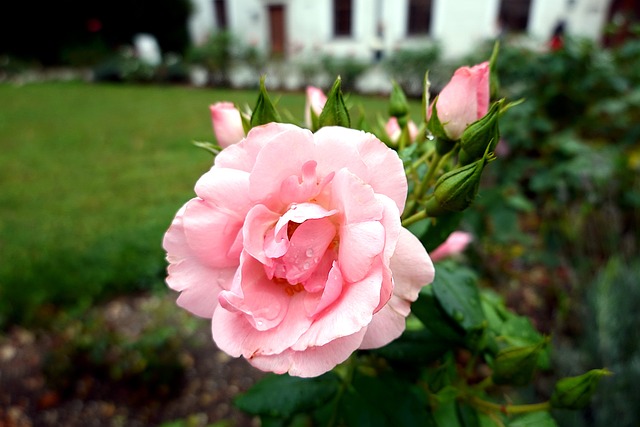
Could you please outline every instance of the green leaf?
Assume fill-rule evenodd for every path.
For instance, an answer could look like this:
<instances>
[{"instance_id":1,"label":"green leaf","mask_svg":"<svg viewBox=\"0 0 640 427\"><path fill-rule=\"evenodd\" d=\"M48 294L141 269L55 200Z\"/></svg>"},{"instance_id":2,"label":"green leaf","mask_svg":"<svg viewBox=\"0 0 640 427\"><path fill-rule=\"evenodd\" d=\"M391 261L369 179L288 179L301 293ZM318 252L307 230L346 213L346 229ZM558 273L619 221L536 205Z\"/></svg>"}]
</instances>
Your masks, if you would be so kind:
<instances>
[{"instance_id":1,"label":"green leaf","mask_svg":"<svg viewBox=\"0 0 640 427\"><path fill-rule=\"evenodd\" d=\"M405 363L415 363L426 364L436 360L442 356L446 351L450 349L450 342L433 333L428 329L413 331L406 330L400 338L381 348L374 350L375 353L391 361L399 361Z\"/></svg>"},{"instance_id":2,"label":"green leaf","mask_svg":"<svg viewBox=\"0 0 640 427\"><path fill-rule=\"evenodd\" d=\"M336 394L340 385L340 379L335 373L329 372L319 377L306 379L284 375L267 375L244 394L235 399L235 404L241 410L254 415L266 415L271 417L288 418L297 413L309 411L324 404Z\"/></svg>"},{"instance_id":3,"label":"green leaf","mask_svg":"<svg viewBox=\"0 0 640 427\"><path fill-rule=\"evenodd\" d=\"M425 327L436 335L452 343L463 343L465 332L459 327L457 323L450 318L438 301L433 290L433 285L422 287L418 300L413 303L411 308L414 315L423 323Z\"/></svg>"},{"instance_id":4,"label":"green leaf","mask_svg":"<svg viewBox=\"0 0 640 427\"><path fill-rule=\"evenodd\" d=\"M442 262L437 265L436 270L435 279L431 285L435 296L445 312L466 331L476 330L485 326L486 322L482 309L479 290L476 284L477 279L474 273L470 270L450 262Z\"/></svg>"},{"instance_id":5,"label":"green leaf","mask_svg":"<svg viewBox=\"0 0 640 427\"><path fill-rule=\"evenodd\" d=\"M327 97L327 100L319 117L318 124L320 128L326 126L335 126L350 127L350 118L348 110L345 103L341 89L341 79L339 76L334 83Z\"/></svg>"},{"instance_id":6,"label":"green leaf","mask_svg":"<svg viewBox=\"0 0 640 427\"><path fill-rule=\"evenodd\" d=\"M376 376L371 376L356 370L353 380L352 385L345 394L340 404L340 412L347 426L383 426L394 427L435 426L433 421L424 403L426 398L415 385L403 380L389 372Z\"/></svg>"},{"instance_id":7,"label":"green leaf","mask_svg":"<svg viewBox=\"0 0 640 427\"><path fill-rule=\"evenodd\" d=\"M458 416L461 422L462 426L467 427L480 427L478 413L476 409L468 405L458 402L457 408Z\"/></svg>"},{"instance_id":8,"label":"green leaf","mask_svg":"<svg viewBox=\"0 0 640 427\"><path fill-rule=\"evenodd\" d=\"M604 369L594 369L580 376L564 378L557 382L550 401L552 406L556 408L571 409L580 409L588 405L602 377L612 375L611 371Z\"/></svg>"},{"instance_id":9,"label":"green leaf","mask_svg":"<svg viewBox=\"0 0 640 427\"><path fill-rule=\"evenodd\" d=\"M452 213L437 218L432 221L429 221L426 231L420 237L420 239L427 251L432 251L445 241L451 233L457 230L463 217L463 213L459 212L457 213Z\"/></svg>"},{"instance_id":10,"label":"green leaf","mask_svg":"<svg viewBox=\"0 0 640 427\"><path fill-rule=\"evenodd\" d=\"M538 412L534 412L523 415L509 422L508 427L557 427L556 423L549 412L542 411Z\"/></svg>"},{"instance_id":11,"label":"green leaf","mask_svg":"<svg viewBox=\"0 0 640 427\"><path fill-rule=\"evenodd\" d=\"M433 409L433 417L435 420L438 427L464 427L459 418L456 407L456 399L459 391L453 387L449 386L444 388L434 395L436 403Z\"/></svg>"},{"instance_id":12,"label":"green leaf","mask_svg":"<svg viewBox=\"0 0 640 427\"><path fill-rule=\"evenodd\" d=\"M252 128L258 126L273 122L280 122L281 118L270 98L266 90L265 83L266 76L263 76L260 80L260 90L256 105L253 111L250 122Z\"/></svg>"}]
</instances>

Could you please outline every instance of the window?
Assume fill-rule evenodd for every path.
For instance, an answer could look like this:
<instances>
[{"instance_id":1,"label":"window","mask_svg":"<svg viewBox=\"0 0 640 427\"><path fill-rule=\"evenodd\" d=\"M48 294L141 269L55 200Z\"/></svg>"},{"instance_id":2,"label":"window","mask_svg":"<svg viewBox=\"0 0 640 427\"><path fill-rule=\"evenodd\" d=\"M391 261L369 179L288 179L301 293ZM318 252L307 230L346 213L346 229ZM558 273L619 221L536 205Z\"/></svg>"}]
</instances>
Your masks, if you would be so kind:
<instances>
[{"instance_id":1,"label":"window","mask_svg":"<svg viewBox=\"0 0 640 427\"><path fill-rule=\"evenodd\" d=\"M352 32L352 0L334 0L333 2L334 10L333 8L334 16L334 36L351 36Z\"/></svg>"},{"instance_id":2,"label":"window","mask_svg":"<svg viewBox=\"0 0 640 427\"><path fill-rule=\"evenodd\" d=\"M409 0L408 5L408 24L407 26L409 35L426 35L430 32L432 0Z\"/></svg>"},{"instance_id":3,"label":"window","mask_svg":"<svg viewBox=\"0 0 640 427\"><path fill-rule=\"evenodd\" d=\"M226 4L226 0L214 0L214 6L216 21L217 29L222 30L227 29L227 21Z\"/></svg>"},{"instance_id":4,"label":"window","mask_svg":"<svg viewBox=\"0 0 640 427\"><path fill-rule=\"evenodd\" d=\"M501 0L500 6L499 17L503 31L510 32L523 32L527 30L529 16L529 12L531 0Z\"/></svg>"}]
</instances>

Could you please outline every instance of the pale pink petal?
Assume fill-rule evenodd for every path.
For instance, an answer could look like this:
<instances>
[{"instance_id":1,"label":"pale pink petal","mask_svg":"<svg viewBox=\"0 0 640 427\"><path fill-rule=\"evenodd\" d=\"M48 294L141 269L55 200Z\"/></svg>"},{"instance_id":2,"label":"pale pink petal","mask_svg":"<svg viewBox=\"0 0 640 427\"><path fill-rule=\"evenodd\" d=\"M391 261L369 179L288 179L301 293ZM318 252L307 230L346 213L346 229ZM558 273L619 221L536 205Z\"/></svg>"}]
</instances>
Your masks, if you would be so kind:
<instances>
[{"instance_id":1,"label":"pale pink petal","mask_svg":"<svg viewBox=\"0 0 640 427\"><path fill-rule=\"evenodd\" d=\"M177 300L178 305L198 316L207 318L211 318L215 309L218 304L218 296L221 291L230 287L236 268L217 269L213 269L203 266L198 262L191 259L187 259L177 264L173 264L168 267L168 271L167 284L173 289L181 292Z\"/></svg>"},{"instance_id":2,"label":"pale pink petal","mask_svg":"<svg viewBox=\"0 0 640 427\"><path fill-rule=\"evenodd\" d=\"M366 181L369 177L370 173L359 153L358 148L365 141L372 139L378 140L373 135L359 130L328 126L320 129L314 134L314 140L317 148L315 160L317 161L317 172L319 176L325 176L340 169L345 168L355 175ZM382 142L378 141L385 149L390 150Z\"/></svg>"},{"instance_id":3,"label":"pale pink petal","mask_svg":"<svg viewBox=\"0 0 640 427\"><path fill-rule=\"evenodd\" d=\"M315 318L313 323L309 328L299 339L291 349L298 351L304 350L310 347L324 345L338 338L353 334L369 324L380 299L380 293L383 277L381 265L373 265L369 275L361 281L354 283L343 283L343 290L341 296L329 307L323 311L319 317Z\"/></svg>"},{"instance_id":4,"label":"pale pink petal","mask_svg":"<svg viewBox=\"0 0 640 427\"><path fill-rule=\"evenodd\" d=\"M235 275L231 289L220 292L218 300L221 306L230 311L239 311L245 314L248 321L257 331L264 331L272 329L280 325L287 313L290 301L290 295L285 292L285 285L276 283L265 276L263 265L248 255L243 254L240 267Z\"/></svg>"},{"instance_id":5,"label":"pale pink petal","mask_svg":"<svg viewBox=\"0 0 640 427\"><path fill-rule=\"evenodd\" d=\"M214 167L204 174L197 182L195 186L195 192L201 198L221 209L227 209L230 214L235 214L241 221L251 206L251 201L248 196L249 184L249 173L233 169ZM231 193L234 197L228 197Z\"/></svg>"},{"instance_id":6,"label":"pale pink petal","mask_svg":"<svg viewBox=\"0 0 640 427\"><path fill-rule=\"evenodd\" d=\"M316 377L332 369L339 364L347 360L352 353L358 348L362 341L365 331L364 329L351 335L336 339L322 346L308 348L304 351L297 351L289 350L281 354L270 356L257 356L249 360L251 364L261 370L279 373L284 373L288 372L291 375L302 377Z\"/></svg>"},{"instance_id":7,"label":"pale pink petal","mask_svg":"<svg viewBox=\"0 0 640 427\"><path fill-rule=\"evenodd\" d=\"M343 217L342 223L346 224L369 221L376 221L382 219L383 207L377 200L373 189L362 181L359 177L353 174L348 169L340 169L336 174L334 178L330 184L331 188L331 208L337 210Z\"/></svg>"},{"instance_id":8,"label":"pale pink petal","mask_svg":"<svg viewBox=\"0 0 640 427\"><path fill-rule=\"evenodd\" d=\"M336 234L336 229L334 224L327 218L323 218L305 221L297 228L290 239L290 243L289 248L283 260L287 268L286 277L289 282L293 284L306 281L312 275L328 247L333 240Z\"/></svg>"},{"instance_id":9,"label":"pale pink petal","mask_svg":"<svg viewBox=\"0 0 640 427\"><path fill-rule=\"evenodd\" d=\"M385 238L385 231L381 223L377 221L369 221L343 225L340 229L340 235L339 258L340 268L345 279L350 282L355 282L361 280L368 274L375 259L380 256L384 248Z\"/></svg>"},{"instance_id":10,"label":"pale pink petal","mask_svg":"<svg viewBox=\"0 0 640 427\"><path fill-rule=\"evenodd\" d=\"M397 205L399 212L403 211L407 195L408 186L403 164L395 151L389 149L381 142L375 138L371 138L358 141L358 148L360 155L367 166L369 173L368 177L363 179L366 183L370 185L376 193L385 195L392 199Z\"/></svg>"},{"instance_id":11,"label":"pale pink petal","mask_svg":"<svg viewBox=\"0 0 640 427\"><path fill-rule=\"evenodd\" d=\"M167 261L170 263L177 263L188 257L191 257L193 253L187 242L184 234L183 217L186 207L189 202L188 202L179 209L169 228L165 233L163 240L163 247L167 253Z\"/></svg>"},{"instance_id":12,"label":"pale pink petal","mask_svg":"<svg viewBox=\"0 0 640 427\"><path fill-rule=\"evenodd\" d=\"M342 293L343 287L343 278L340 270L334 260L332 267L329 272L322 295L320 297L315 308L310 314L311 318L316 316L336 301Z\"/></svg>"},{"instance_id":13,"label":"pale pink petal","mask_svg":"<svg viewBox=\"0 0 640 427\"><path fill-rule=\"evenodd\" d=\"M381 310L374 314L371 323L367 326L367 331L363 339L360 349L372 349L381 347L386 345L400 336L404 332L406 324L406 316L394 309L393 301L397 302L401 306L403 300L394 295L389 302ZM407 307L409 303L404 302Z\"/></svg>"},{"instance_id":14,"label":"pale pink petal","mask_svg":"<svg viewBox=\"0 0 640 427\"><path fill-rule=\"evenodd\" d=\"M303 165L314 158L315 148L313 141L313 135L309 130L291 127L278 135L276 139L265 145L258 155L250 177L250 186L249 193L252 200L258 201L263 200L272 203L279 200L279 192L283 182L292 175L301 175Z\"/></svg>"},{"instance_id":15,"label":"pale pink petal","mask_svg":"<svg viewBox=\"0 0 640 427\"><path fill-rule=\"evenodd\" d=\"M296 127L293 125L278 123L271 123L255 127L250 130L246 138L241 141L226 148L216 156L214 165L218 167L236 169L248 172L252 170L258 155L262 148L273 140L278 138L279 135Z\"/></svg>"},{"instance_id":16,"label":"pale pink petal","mask_svg":"<svg viewBox=\"0 0 640 427\"><path fill-rule=\"evenodd\" d=\"M288 309L285 317L277 327L264 331L260 331L254 328L244 313L230 311L221 306L216 307L212 321L212 336L217 346L222 350L235 357L242 356L249 360L259 355L277 355L289 349L309 327L311 320L307 317L304 305L304 293L296 293L289 297Z\"/></svg>"},{"instance_id":17,"label":"pale pink petal","mask_svg":"<svg viewBox=\"0 0 640 427\"><path fill-rule=\"evenodd\" d=\"M280 217L278 213L273 212L263 205L260 204L253 207L247 214L242 231L244 248L251 256L264 264L270 264L269 258L282 256L288 247L288 239L286 242L278 241L273 241L273 238L269 239L265 242L265 238L268 234L272 238L274 233L268 233L275 225ZM265 253L265 249L269 251L269 254Z\"/></svg>"},{"instance_id":18,"label":"pale pink petal","mask_svg":"<svg viewBox=\"0 0 640 427\"><path fill-rule=\"evenodd\" d=\"M193 253L202 263L211 267L225 268L238 265L239 253L232 252L232 249L237 248L236 239L242 228L242 221L236 215L225 210L221 210L214 206L200 199L192 199L186 206L182 220L186 241Z\"/></svg>"},{"instance_id":19,"label":"pale pink petal","mask_svg":"<svg viewBox=\"0 0 640 427\"><path fill-rule=\"evenodd\" d=\"M483 63L473 66L471 70L477 81L477 114L476 119L480 119L487 114L489 108L490 98L490 74L489 63L485 61Z\"/></svg>"},{"instance_id":20,"label":"pale pink petal","mask_svg":"<svg viewBox=\"0 0 640 427\"><path fill-rule=\"evenodd\" d=\"M402 227L394 255L391 259L390 264L394 280L394 294L407 301L415 301L419 294L420 289L424 286L432 282L435 274L434 266L426 251L420 241L410 232L406 229Z\"/></svg>"}]
</instances>

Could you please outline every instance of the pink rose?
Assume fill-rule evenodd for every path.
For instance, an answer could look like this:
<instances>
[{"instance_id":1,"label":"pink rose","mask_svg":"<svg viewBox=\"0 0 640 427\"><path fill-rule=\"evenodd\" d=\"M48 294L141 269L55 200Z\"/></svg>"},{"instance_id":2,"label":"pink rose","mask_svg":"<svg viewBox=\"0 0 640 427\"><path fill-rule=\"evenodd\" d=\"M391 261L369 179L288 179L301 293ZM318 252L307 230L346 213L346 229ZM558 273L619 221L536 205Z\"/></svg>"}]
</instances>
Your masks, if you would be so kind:
<instances>
[{"instance_id":1,"label":"pink rose","mask_svg":"<svg viewBox=\"0 0 640 427\"><path fill-rule=\"evenodd\" d=\"M433 262L461 253L473 239L472 235L466 232L457 231L450 234L446 241L431 252L430 256Z\"/></svg>"},{"instance_id":2,"label":"pink rose","mask_svg":"<svg viewBox=\"0 0 640 427\"><path fill-rule=\"evenodd\" d=\"M462 67L457 70L450 81L441 91L436 102L438 118L442 124L447 135L452 140L458 140L468 125L486 115L489 105L489 62L484 62L472 67ZM427 111L427 120L430 120L433 102Z\"/></svg>"},{"instance_id":3,"label":"pink rose","mask_svg":"<svg viewBox=\"0 0 640 427\"><path fill-rule=\"evenodd\" d=\"M307 377L320 375L346 360L355 350L381 347L398 337L405 329L405 319L422 286L431 282L434 275L432 262L418 239L401 226L400 219L407 193L407 182L402 163L396 153L370 134L342 127L324 127L316 133L291 125L272 123L252 129L244 140L228 147L217 155L214 166L195 185L196 195L177 214L163 241L169 264L167 284L180 293L177 303L197 315L212 319L212 337L220 349L235 357L243 356L258 369Z\"/></svg>"},{"instance_id":4,"label":"pink rose","mask_svg":"<svg viewBox=\"0 0 640 427\"><path fill-rule=\"evenodd\" d=\"M397 117L390 117L385 126L385 131L387 135L393 144L397 144L400 138L401 134L401 128L398 122ZM415 123L411 119L407 124L409 131L410 142L414 142L416 139L419 131Z\"/></svg>"},{"instance_id":5,"label":"pink rose","mask_svg":"<svg viewBox=\"0 0 640 427\"><path fill-rule=\"evenodd\" d=\"M240 111L230 102L219 102L210 106L212 120L213 130L219 145L223 148L236 143L245 137L245 134Z\"/></svg>"},{"instance_id":6,"label":"pink rose","mask_svg":"<svg viewBox=\"0 0 640 427\"><path fill-rule=\"evenodd\" d=\"M305 118L305 125L311 129L313 124L312 125L311 112L313 112L318 118L321 113L324 106L327 100L326 96L321 89L309 85L306 89Z\"/></svg>"}]
</instances>

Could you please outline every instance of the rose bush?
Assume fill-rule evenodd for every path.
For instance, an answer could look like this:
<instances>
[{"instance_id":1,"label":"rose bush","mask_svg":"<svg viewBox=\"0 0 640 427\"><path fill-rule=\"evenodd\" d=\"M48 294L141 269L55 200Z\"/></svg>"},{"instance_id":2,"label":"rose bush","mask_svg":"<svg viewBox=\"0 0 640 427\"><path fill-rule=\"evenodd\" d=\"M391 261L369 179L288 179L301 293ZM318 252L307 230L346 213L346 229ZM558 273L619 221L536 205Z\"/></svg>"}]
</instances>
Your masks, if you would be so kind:
<instances>
[{"instance_id":1,"label":"rose bush","mask_svg":"<svg viewBox=\"0 0 640 427\"><path fill-rule=\"evenodd\" d=\"M432 110L435 102L438 117L448 138L452 140L458 140L468 125L483 117L488 112L490 97L489 77L490 73L489 62L485 62L471 67L464 66L457 69L450 80L427 110L427 121L431 118Z\"/></svg>"},{"instance_id":2,"label":"rose bush","mask_svg":"<svg viewBox=\"0 0 640 427\"><path fill-rule=\"evenodd\" d=\"M240 111L230 102L219 102L210 106L213 130L219 145L223 148L236 143L242 139L245 135Z\"/></svg>"},{"instance_id":3,"label":"rose bush","mask_svg":"<svg viewBox=\"0 0 640 427\"><path fill-rule=\"evenodd\" d=\"M405 319L421 288L432 281L434 274L432 262L419 240L401 225L400 218L407 194L407 182L402 162L396 153L371 134L340 127L324 127L314 134L293 125L272 123L252 129L244 140L228 147L218 154L213 167L199 179L195 187L196 197L187 202L178 212L163 241L169 263L167 284L180 293L178 304L198 315L212 319L212 335L219 348L235 357L243 356L258 369L306 377L320 375L347 359L355 350L381 347L401 335L405 327Z\"/></svg>"}]
</instances>

